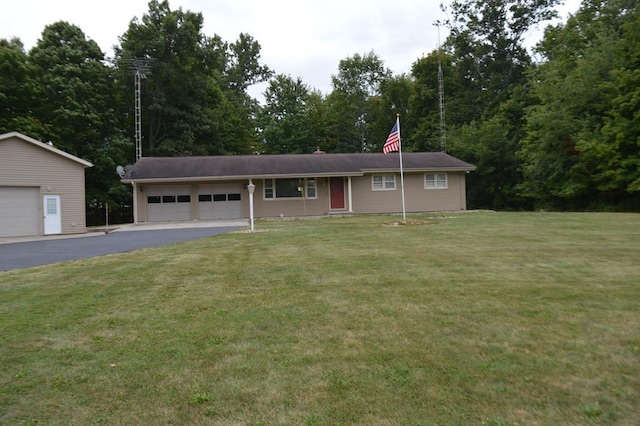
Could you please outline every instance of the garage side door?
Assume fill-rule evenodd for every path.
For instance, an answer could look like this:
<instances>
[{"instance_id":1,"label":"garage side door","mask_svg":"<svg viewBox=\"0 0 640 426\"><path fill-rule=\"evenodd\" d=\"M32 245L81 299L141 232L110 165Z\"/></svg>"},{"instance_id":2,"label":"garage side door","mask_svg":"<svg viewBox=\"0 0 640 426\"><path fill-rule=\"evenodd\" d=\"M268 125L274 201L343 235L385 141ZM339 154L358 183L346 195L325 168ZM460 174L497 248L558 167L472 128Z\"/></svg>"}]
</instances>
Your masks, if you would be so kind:
<instances>
[{"instance_id":1,"label":"garage side door","mask_svg":"<svg viewBox=\"0 0 640 426\"><path fill-rule=\"evenodd\" d=\"M242 205L241 200L242 188L242 184L220 184L216 185L199 185L198 190L198 211L200 220L231 219L238 219L242 218Z\"/></svg>"},{"instance_id":2,"label":"garage side door","mask_svg":"<svg viewBox=\"0 0 640 426\"><path fill-rule=\"evenodd\" d=\"M0 187L0 237L32 236L40 234L39 193L39 188L7 187Z\"/></svg>"},{"instance_id":3,"label":"garage side door","mask_svg":"<svg viewBox=\"0 0 640 426\"><path fill-rule=\"evenodd\" d=\"M191 199L189 186L147 186L147 213L149 222L184 221L190 221L192 217L191 214Z\"/></svg>"}]
</instances>

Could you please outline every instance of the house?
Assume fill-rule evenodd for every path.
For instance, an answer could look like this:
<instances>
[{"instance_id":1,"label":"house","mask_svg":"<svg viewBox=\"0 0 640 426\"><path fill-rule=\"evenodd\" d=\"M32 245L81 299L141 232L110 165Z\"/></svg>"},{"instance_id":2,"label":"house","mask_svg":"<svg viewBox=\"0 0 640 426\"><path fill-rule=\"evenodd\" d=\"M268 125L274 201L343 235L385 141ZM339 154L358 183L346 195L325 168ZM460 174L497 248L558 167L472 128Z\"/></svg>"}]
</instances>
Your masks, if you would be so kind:
<instances>
[{"instance_id":1,"label":"house","mask_svg":"<svg viewBox=\"0 0 640 426\"><path fill-rule=\"evenodd\" d=\"M85 207L85 169L93 164L46 144L17 132L0 134L0 237L12 237L42 235L86 233Z\"/></svg>"},{"instance_id":2,"label":"house","mask_svg":"<svg viewBox=\"0 0 640 426\"><path fill-rule=\"evenodd\" d=\"M254 200L254 217L282 217L336 214L393 213L402 211L402 179L404 183L406 212L443 211L466 210L465 174L476 167L442 152L403 153L404 180L399 173L399 154L328 154L317 152L312 154L185 157L142 157L135 165L129 166L121 182L132 185L134 193L134 222L188 221L247 218L250 214L248 190L249 183L255 185Z\"/></svg>"}]
</instances>

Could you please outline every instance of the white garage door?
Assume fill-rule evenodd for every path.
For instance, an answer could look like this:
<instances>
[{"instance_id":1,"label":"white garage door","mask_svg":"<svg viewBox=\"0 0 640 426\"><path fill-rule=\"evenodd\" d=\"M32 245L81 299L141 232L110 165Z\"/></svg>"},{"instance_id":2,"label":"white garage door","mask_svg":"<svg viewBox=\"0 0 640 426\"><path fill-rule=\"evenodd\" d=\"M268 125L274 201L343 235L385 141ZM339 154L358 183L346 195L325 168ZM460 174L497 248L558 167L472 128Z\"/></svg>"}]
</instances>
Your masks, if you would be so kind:
<instances>
[{"instance_id":1,"label":"white garage door","mask_svg":"<svg viewBox=\"0 0 640 426\"><path fill-rule=\"evenodd\" d=\"M198 211L200 220L229 219L237 219L242 218L242 204L241 200L242 188L242 184L221 184L217 185L199 185L198 190Z\"/></svg>"},{"instance_id":2,"label":"white garage door","mask_svg":"<svg viewBox=\"0 0 640 426\"><path fill-rule=\"evenodd\" d=\"M30 236L40 234L39 193L39 188L7 187L0 187L0 237Z\"/></svg>"},{"instance_id":3,"label":"white garage door","mask_svg":"<svg viewBox=\"0 0 640 426\"><path fill-rule=\"evenodd\" d=\"M191 199L189 186L147 186L147 204L148 222L179 221L191 221Z\"/></svg>"}]
</instances>

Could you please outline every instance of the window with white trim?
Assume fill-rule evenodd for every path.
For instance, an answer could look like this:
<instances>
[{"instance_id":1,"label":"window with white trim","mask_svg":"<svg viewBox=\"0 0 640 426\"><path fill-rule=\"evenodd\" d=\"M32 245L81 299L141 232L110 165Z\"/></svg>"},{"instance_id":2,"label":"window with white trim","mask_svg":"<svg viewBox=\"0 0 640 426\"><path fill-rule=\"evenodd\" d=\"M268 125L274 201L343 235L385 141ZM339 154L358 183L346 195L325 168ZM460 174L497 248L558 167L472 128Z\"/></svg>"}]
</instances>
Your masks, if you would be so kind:
<instances>
[{"instance_id":1,"label":"window with white trim","mask_svg":"<svg viewBox=\"0 0 640 426\"><path fill-rule=\"evenodd\" d=\"M316 178L283 178L281 179L265 179L263 193L264 199L277 199L298 198L317 199L316 183Z\"/></svg>"},{"instance_id":2,"label":"window with white trim","mask_svg":"<svg viewBox=\"0 0 640 426\"><path fill-rule=\"evenodd\" d=\"M396 176L393 174L384 174L380 175L372 175L372 190L377 191L392 190L396 190Z\"/></svg>"},{"instance_id":3,"label":"window with white trim","mask_svg":"<svg viewBox=\"0 0 640 426\"><path fill-rule=\"evenodd\" d=\"M447 173L426 173L425 176L425 189L448 189L448 184Z\"/></svg>"}]
</instances>

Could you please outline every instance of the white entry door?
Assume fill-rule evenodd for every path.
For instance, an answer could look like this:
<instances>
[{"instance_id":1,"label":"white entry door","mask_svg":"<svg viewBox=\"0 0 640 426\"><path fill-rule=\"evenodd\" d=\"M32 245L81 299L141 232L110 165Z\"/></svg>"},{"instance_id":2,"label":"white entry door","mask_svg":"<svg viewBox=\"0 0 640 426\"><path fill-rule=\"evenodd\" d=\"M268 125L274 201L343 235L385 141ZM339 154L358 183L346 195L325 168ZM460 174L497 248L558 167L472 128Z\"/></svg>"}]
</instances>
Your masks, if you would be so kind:
<instances>
[{"instance_id":1,"label":"white entry door","mask_svg":"<svg viewBox=\"0 0 640 426\"><path fill-rule=\"evenodd\" d=\"M43 198L44 222L44 235L59 234L62 232L61 228L60 195L45 195Z\"/></svg>"}]
</instances>

